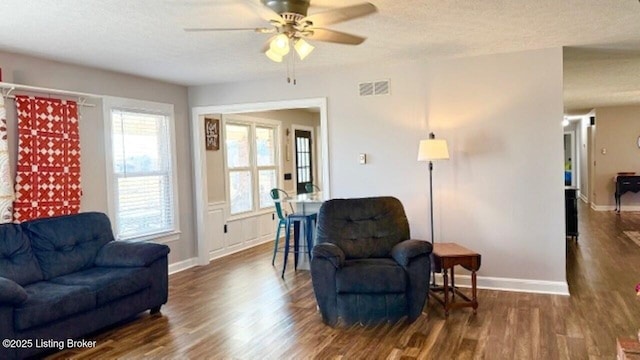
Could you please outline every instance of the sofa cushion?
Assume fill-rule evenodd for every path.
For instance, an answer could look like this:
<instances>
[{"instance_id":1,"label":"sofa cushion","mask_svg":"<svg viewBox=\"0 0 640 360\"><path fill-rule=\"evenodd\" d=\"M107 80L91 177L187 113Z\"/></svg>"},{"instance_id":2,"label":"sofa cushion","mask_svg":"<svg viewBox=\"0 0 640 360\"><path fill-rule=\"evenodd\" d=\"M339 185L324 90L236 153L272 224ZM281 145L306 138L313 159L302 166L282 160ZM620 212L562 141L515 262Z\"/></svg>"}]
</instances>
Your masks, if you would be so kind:
<instances>
[{"instance_id":1,"label":"sofa cushion","mask_svg":"<svg viewBox=\"0 0 640 360\"><path fill-rule=\"evenodd\" d=\"M6 278L10 279L23 286L43 279L43 275L32 250L29 240L23 230L19 225L9 224L0 225L0 276Z\"/></svg>"},{"instance_id":2,"label":"sofa cushion","mask_svg":"<svg viewBox=\"0 0 640 360\"><path fill-rule=\"evenodd\" d=\"M21 331L57 320L85 311L94 309L96 306L96 295L89 287L83 286L73 286L57 284L47 281L43 281L29 285L25 287L28 297L26 301L14 309L14 318L16 330Z\"/></svg>"},{"instance_id":3,"label":"sofa cushion","mask_svg":"<svg viewBox=\"0 0 640 360\"><path fill-rule=\"evenodd\" d=\"M151 283L151 276L150 271L146 268L141 267L135 268L114 268L97 267L79 272L52 279L50 281L57 284L70 285L78 285L90 288L96 295L97 306L100 306L112 301L139 291L149 287Z\"/></svg>"},{"instance_id":4,"label":"sofa cushion","mask_svg":"<svg viewBox=\"0 0 640 360\"><path fill-rule=\"evenodd\" d=\"M407 283L406 276L404 269L391 259L383 258L370 258L368 259L347 260L343 268L336 272L336 288L338 293L401 293L405 292Z\"/></svg>"},{"instance_id":5,"label":"sofa cushion","mask_svg":"<svg viewBox=\"0 0 640 360\"><path fill-rule=\"evenodd\" d=\"M45 280L83 270L93 266L97 254L101 247L107 243L114 240L109 220L105 214L99 213L79 213L81 214L34 220L22 224L30 239L33 250L44 276Z\"/></svg>"}]
</instances>

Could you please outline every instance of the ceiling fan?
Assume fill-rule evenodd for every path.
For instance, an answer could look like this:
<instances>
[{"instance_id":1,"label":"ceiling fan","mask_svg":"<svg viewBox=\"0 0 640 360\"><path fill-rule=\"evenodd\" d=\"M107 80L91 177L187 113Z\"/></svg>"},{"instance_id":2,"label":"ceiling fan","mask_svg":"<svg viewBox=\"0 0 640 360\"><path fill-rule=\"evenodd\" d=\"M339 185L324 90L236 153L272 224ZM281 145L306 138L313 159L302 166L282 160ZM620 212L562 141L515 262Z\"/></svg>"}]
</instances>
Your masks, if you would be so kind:
<instances>
[{"instance_id":1,"label":"ceiling fan","mask_svg":"<svg viewBox=\"0 0 640 360\"><path fill-rule=\"evenodd\" d=\"M355 35L324 28L324 26L338 23L375 13L378 9L372 4L367 2L345 7L338 8L310 15L306 15L311 1L309 0L260 0L261 4L251 0L241 0L250 6L265 20L269 22L270 27L248 28L184 28L188 32L219 31L252 31L263 34L274 34L267 42L262 50L268 58L276 62L282 62L284 57L289 53L292 45L301 60L308 56L315 48L304 39L316 41L353 45L358 45L365 41L365 37Z\"/></svg>"}]
</instances>

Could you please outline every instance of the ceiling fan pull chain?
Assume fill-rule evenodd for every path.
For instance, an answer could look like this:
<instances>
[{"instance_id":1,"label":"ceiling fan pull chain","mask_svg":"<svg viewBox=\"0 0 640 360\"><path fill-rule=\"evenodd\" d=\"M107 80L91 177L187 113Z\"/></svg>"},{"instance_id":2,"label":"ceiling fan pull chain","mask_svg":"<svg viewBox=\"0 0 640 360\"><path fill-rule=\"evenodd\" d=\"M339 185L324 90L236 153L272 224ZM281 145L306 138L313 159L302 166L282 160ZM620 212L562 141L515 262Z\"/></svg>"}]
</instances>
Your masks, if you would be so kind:
<instances>
[{"instance_id":1,"label":"ceiling fan pull chain","mask_svg":"<svg viewBox=\"0 0 640 360\"><path fill-rule=\"evenodd\" d=\"M290 67L289 60L287 56L285 56L285 63L287 71L287 83L291 83L290 71Z\"/></svg>"},{"instance_id":2,"label":"ceiling fan pull chain","mask_svg":"<svg viewBox=\"0 0 640 360\"><path fill-rule=\"evenodd\" d=\"M296 58L295 54L292 53L291 57L292 59L292 65L293 81L293 85L296 85L297 81L296 80L296 71L295 73Z\"/></svg>"}]
</instances>

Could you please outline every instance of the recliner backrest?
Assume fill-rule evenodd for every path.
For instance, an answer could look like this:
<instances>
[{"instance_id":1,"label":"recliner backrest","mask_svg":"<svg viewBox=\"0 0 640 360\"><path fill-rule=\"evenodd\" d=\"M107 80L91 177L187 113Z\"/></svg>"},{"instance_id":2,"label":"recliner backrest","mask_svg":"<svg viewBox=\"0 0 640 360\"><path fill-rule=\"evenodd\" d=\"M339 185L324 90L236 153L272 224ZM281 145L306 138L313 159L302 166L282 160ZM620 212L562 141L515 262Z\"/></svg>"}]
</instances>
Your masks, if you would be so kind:
<instances>
[{"instance_id":1,"label":"recliner backrest","mask_svg":"<svg viewBox=\"0 0 640 360\"><path fill-rule=\"evenodd\" d=\"M317 243L333 243L343 250L347 259L362 258L389 257L392 247L400 242L410 238L409 224L401 202L393 197L373 197L369 198L345 199L335 199L324 202L318 214L317 237Z\"/></svg>"},{"instance_id":2,"label":"recliner backrest","mask_svg":"<svg viewBox=\"0 0 640 360\"><path fill-rule=\"evenodd\" d=\"M92 267L98 252L104 245L114 239L109 219L104 213L88 212L79 214L34 220L22 223L23 228L29 237L33 251L37 259L45 279L46 280Z\"/></svg>"}]
</instances>

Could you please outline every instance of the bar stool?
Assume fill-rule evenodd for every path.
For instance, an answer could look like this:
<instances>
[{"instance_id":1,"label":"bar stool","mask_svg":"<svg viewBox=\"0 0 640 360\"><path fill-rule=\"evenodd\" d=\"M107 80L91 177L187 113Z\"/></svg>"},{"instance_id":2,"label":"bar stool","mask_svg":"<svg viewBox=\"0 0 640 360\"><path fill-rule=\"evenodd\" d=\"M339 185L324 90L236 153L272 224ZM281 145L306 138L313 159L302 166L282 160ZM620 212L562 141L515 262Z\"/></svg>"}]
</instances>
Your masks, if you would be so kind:
<instances>
[{"instance_id":1,"label":"bar stool","mask_svg":"<svg viewBox=\"0 0 640 360\"><path fill-rule=\"evenodd\" d=\"M306 184L305 185L305 191L308 193L312 193L319 192L322 190L318 186L312 183L308 183Z\"/></svg>"},{"instance_id":2,"label":"bar stool","mask_svg":"<svg viewBox=\"0 0 640 360\"><path fill-rule=\"evenodd\" d=\"M281 229L285 228L284 260L282 274L282 278L284 278L290 246L290 229L293 224L294 228L294 269L297 269L299 248L299 231L295 231L297 227L304 223L306 242L306 252L310 261L311 257L311 251L313 239L313 225L317 219L317 214L298 214L294 213L293 208L290 203L291 212L289 215L282 210L281 201L278 200L289 198L289 195L282 189L275 188L270 191L271 198L275 201L274 202L279 221L276 235L272 260L272 265L275 265L275 260L279 242Z\"/></svg>"}]
</instances>

